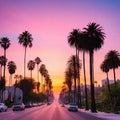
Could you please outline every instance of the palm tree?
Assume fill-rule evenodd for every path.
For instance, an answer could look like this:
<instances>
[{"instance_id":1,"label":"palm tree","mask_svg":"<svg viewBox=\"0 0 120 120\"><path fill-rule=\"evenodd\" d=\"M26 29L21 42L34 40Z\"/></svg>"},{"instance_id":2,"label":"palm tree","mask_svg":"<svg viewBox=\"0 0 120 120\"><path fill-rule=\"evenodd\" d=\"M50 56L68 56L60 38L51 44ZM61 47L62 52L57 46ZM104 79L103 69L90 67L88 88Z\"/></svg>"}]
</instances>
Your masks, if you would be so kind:
<instances>
[{"instance_id":1,"label":"palm tree","mask_svg":"<svg viewBox=\"0 0 120 120\"><path fill-rule=\"evenodd\" d=\"M77 74L76 61L76 57L77 56L73 55L69 58L68 63L68 65L72 72L73 77L74 81L74 104L76 101L76 82Z\"/></svg>"},{"instance_id":2,"label":"palm tree","mask_svg":"<svg viewBox=\"0 0 120 120\"><path fill-rule=\"evenodd\" d=\"M108 65L110 69L113 69L114 81L115 85L116 83L116 76L115 69L119 67L120 63L120 53L119 52L115 50L110 50L112 51L109 51L105 57Z\"/></svg>"},{"instance_id":3,"label":"palm tree","mask_svg":"<svg viewBox=\"0 0 120 120\"><path fill-rule=\"evenodd\" d=\"M87 49L85 50L89 51L90 65L90 76L91 92L91 110L92 112L96 112L95 96L94 95L94 72L93 67L94 69L93 61L94 63L93 55L94 57L94 52L95 50L99 50L102 46L104 43L105 33L101 31L103 30L101 26L100 25L93 22L94 23L89 23L86 28L83 29L86 31L84 31L87 37L85 38L88 38L84 41L86 41L86 45L84 49Z\"/></svg>"},{"instance_id":4,"label":"palm tree","mask_svg":"<svg viewBox=\"0 0 120 120\"><path fill-rule=\"evenodd\" d=\"M72 33L71 31L70 34L68 37L68 42L71 47L75 47L76 51L76 57L78 53L78 42L80 38L79 37L80 32L79 29L73 29Z\"/></svg>"},{"instance_id":5,"label":"palm tree","mask_svg":"<svg viewBox=\"0 0 120 120\"><path fill-rule=\"evenodd\" d=\"M70 96L72 89L72 72L70 68L68 68L65 73L65 82L68 87L69 91L69 104L71 101Z\"/></svg>"},{"instance_id":6,"label":"palm tree","mask_svg":"<svg viewBox=\"0 0 120 120\"><path fill-rule=\"evenodd\" d=\"M78 49L78 42L80 41L81 38L80 38L80 32L79 29L73 29L73 31L72 32L70 32L70 35L68 36L68 42L71 47L75 47L76 50L76 58L78 58L78 59L75 59L78 60L79 59L79 49ZM77 61L78 62L78 64L77 64L77 73L78 73L78 93L79 93L79 95L78 95L78 104L80 104L80 107L81 107L81 95L80 94L81 93L80 90L81 88L80 88L80 84L79 83L80 83L80 76L79 76L79 61ZM79 98L80 98L80 103L79 103ZM75 92L76 92L76 89ZM75 79L76 79L76 78ZM75 80L76 81L76 80ZM75 93L76 94L76 93ZM80 96L79 95L80 95Z\"/></svg>"},{"instance_id":7,"label":"palm tree","mask_svg":"<svg viewBox=\"0 0 120 120\"><path fill-rule=\"evenodd\" d=\"M31 78L32 80L32 71L34 70L35 66L35 62L32 60L30 60L27 65L28 70L30 70Z\"/></svg>"},{"instance_id":8,"label":"palm tree","mask_svg":"<svg viewBox=\"0 0 120 120\"><path fill-rule=\"evenodd\" d=\"M40 84L39 79L39 74L38 65L39 65L41 61L42 60L38 57L35 58L35 62L37 65L37 73L38 85L38 91L39 93L39 88Z\"/></svg>"},{"instance_id":9,"label":"palm tree","mask_svg":"<svg viewBox=\"0 0 120 120\"><path fill-rule=\"evenodd\" d=\"M10 75L9 82L9 86L12 85L12 76L15 72L16 68L17 68L15 63L13 62L15 61L9 61L7 67L8 65L8 70Z\"/></svg>"},{"instance_id":10,"label":"palm tree","mask_svg":"<svg viewBox=\"0 0 120 120\"><path fill-rule=\"evenodd\" d=\"M3 67L5 63L6 65L7 60L4 56L0 56L0 66L1 64L0 73L0 79L2 76L2 65Z\"/></svg>"},{"instance_id":11,"label":"palm tree","mask_svg":"<svg viewBox=\"0 0 120 120\"><path fill-rule=\"evenodd\" d=\"M85 109L88 110L89 109L88 100L87 87L87 86L86 82L87 84L86 79L86 73L85 60L85 52L89 52L88 51L86 48L86 39L87 37L85 32L81 31L80 33L79 31L79 37L78 46L78 50L83 52L83 69L84 77L85 91Z\"/></svg>"},{"instance_id":12,"label":"palm tree","mask_svg":"<svg viewBox=\"0 0 120 120\"><path fill-rule=\"evenodd\" d=\"M3 77L1 77L0 82L0 91L2 91L1 100L1 102L4 102L3 99L4 101L3 97L4 99L3 95L4 97L3 92L5 89L5 78Z\"/></svg>"},{"instance_id":13,"label":"palm tree","mask_svg":"<svg viewBox=\"0 0 120 120\"><path fill-rule=\"evenodd\" d=\"M43 77L45 76L46 70L46 66L43 64L42 63L39 69L39 71L41 75L41 83L43 87L44 90L45 85L44 87L44 84ZM43 92L45 90L41 91Z\"/></svg>"},{"instance_id":14,"label":"palm tree","mask_svg":"<svg viewBox=\"0 0 120 120\"><path fill-rule=\"evenodd\" d=\"M9 38L5 37L4 37L0 39L0 44L1 46L4 50L4 56L6 59L6 51L9 47L11 43L10 42ZM6 62L4 62L4 79L5 77L5 72L6 66Z\"/></svg>"},{"instance_id":15,"label":"palm tree","mask_svg":"<svg viewBox=\"0 0 120 120\"><path fill-rule=\"evenodd\" d=\"M112 97L110 87L108 74L109 70L109 68L106 58L102 63L100 67L102 71L106 73L107 78L107 82L108 90L111 101L112 101Z\"/></svg>"},{"instance_id":16,"label":"palm tree","mask_svg":"<svg viewBox=\"0 0 120 120\"><path fill-rule=\"evenodd\" d=\"M18 38L20 40L18 41L21 45L22 43L22 45L25 49L24 60L24 79L26 76L26 50L28 46L31 47L32 47L32 43L33 39L31 34L27 31L23 32L22 34L20 34Z\"/></svg>"}]
</instances>

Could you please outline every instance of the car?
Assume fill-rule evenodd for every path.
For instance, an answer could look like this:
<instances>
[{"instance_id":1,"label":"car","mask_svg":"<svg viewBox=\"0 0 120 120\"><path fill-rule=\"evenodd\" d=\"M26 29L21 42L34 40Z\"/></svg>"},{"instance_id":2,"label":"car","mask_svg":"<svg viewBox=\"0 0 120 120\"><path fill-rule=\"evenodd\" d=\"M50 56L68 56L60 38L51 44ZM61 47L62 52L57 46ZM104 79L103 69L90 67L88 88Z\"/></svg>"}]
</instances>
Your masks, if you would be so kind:
<instances>
[{"instance_id":1,"label":"car","mask_svg":"<svg viewBox=\"0 0 120 120\"><path fill-rule=\"evenodd\" d=\"M70 103L68 106L68 110L71 111L78 111L78 107L76 103Z\"/></svg>"},{"instance_id":2,"label":"car","mask_svg":"<svg viewBox=\"0 0 120 120\"><path fill-rule=\"evenodd\" d=\"M25 110L25 106L24 103L16 103L18 104L14 104L13 107L13 111L24 110Z\"/></svg>"},{"instance_id":3,"label":"car","mask_svg":"<svg viewBox=\"0 0 120 120\"><path fill-rule=\"evenodd\" d=\"M25 108L29 108L33 106L32 105L31 103L26 103L25 106Z\"/></svg>"},{"instance_id":4,"label":"car","mask_svg":"<svg viewBox=\"0 0 120 120\"><path fill-rule=\"evenodd\" d=\"M0 112L4 112L7 111L8 107L3 103L0 103Z\"/></svg>"}]
</instances>

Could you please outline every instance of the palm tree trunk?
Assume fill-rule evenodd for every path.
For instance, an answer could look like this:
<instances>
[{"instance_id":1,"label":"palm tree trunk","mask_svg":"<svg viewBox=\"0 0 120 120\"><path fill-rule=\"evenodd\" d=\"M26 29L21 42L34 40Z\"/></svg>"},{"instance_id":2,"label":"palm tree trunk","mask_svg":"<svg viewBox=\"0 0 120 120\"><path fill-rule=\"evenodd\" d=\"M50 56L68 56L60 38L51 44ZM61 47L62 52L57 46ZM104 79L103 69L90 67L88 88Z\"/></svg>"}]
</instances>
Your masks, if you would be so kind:
<instances>
[{"instance_id":1,"label":"palm tree trunk","mask_svg":"<svg viewBox=\"0 0 120 120\"><path fill-rule=\"evenodd\" d=\"M74 58L74 104L76 101L76 68L75 57Z\"/></svg>"},{"instance_id":2,"label":"palm tree trunk","mask_svg":"<svg viewBox=\"0 0 120 120\"><path fill-rule=\"evenodd\" d=\"M26 76L26 48L25 46L25 50L24 59L24 79Z\"/></svg>"},{"instance_id":3,"label":"palm tree trunk","mask_svg":"<svg viewBox=\"0 0 120 120\"><path fill-rule=\"evenodd\" d=\"M81 92L80 79L80 75L79 64L80 66L79 61L79 50L78 52L77 59L78 57L77 61L78 59L77 63L78 67L77 65L78 75L78 105L81 109L82 104L81 103Z\"/></svg>"},{"instance_id":4,"label":"palm tree trunk","mask_svg":"<svg viewBox=\"0 0 120 120\"><path fill-rule=\"evenodd\" d=\"M37 77L39 83L39 75L38 64L37 65Z\"/></svg>"},{"instance_id":5,"label":"palm tree trunk","mask_svg":"<svg viewBox=\"0 0 120 120\"><path fill-rule=\"evenodd\" d=\"M2 76L2 64L0 67L0 80Z\"/></svg>"},{"instance_id":6,"label":"palm tree trunk","mask_svg":"<svg viewBox=\"0 0 120 120\"><path fill-rule=\"evenodd\" d=\"M3 77L5 78L5 74L6 66L6 61L4 63L4 73ZM6 50L6 49L4 49L4 56L6 60Z\"/></svg>"},{"instance_id":7,"label":"palm tree trunk","mask_svg":"<svg viewBox=\"0 0 120 120\"><path fill-rule=\"evenodd\" d=\"M90 77L91 91L91 110L92 112L96 112L96 105L95 101L94 88L94 71L93 58L94 53L95 52L91 51L89 53L90 57L89 55L90 59Z\"/></svg>"},{"instance_id":8,"label":"palm tree trunk","mask_svg":"<svg viewBox=\"0 0 120 120\"><path fill-rule=\"evenodd\" d=\"M32 70L30 71L31 75L31 80L32 78Z\"/></svg>"},{"instance_id":9,"label":"palm tree trunk","mask_svg":"<svg viewBox=\"0 0 120 120\"><path fill-rule=\"evenodd\" d=\"M87 92L86 79L86 75L85 62L85 51L83 51L83 66L84 76L85 88L85 109L88 110L89 110L88 103L88 97Z\"/></svg>"},{"instance_id":10,"label":"palm tree trunk","mask_svg":"<svg viewBox=\"0 0 120 120\"><path fill-rule=\"evenodd\" d=\"M110 98L111 106L112 104L112 97L110 87L108 75L108 71L107 73L107 80L108 90Z\"/></svg>"},{"instance_id":11,"label":"palm tree trunk","mask_svg":"<svg viewBox=\"0 0 120 120\"><path fill-rule=\"evenodd\" d=\"M116 84L116 77L115 68L113 68L113 70L114 80L115 86Z\"/></svg>"}]
</instances>

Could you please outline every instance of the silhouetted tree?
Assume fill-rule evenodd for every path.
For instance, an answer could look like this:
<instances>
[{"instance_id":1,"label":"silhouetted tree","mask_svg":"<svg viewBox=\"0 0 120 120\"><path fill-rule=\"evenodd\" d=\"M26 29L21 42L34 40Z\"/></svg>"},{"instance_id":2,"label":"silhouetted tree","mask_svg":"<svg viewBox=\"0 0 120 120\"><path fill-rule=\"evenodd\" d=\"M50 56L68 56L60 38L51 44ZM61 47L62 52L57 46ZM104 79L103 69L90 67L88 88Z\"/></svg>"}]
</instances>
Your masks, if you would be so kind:
<instances>
[{"instance_id":1,"label":"silhouetted tree","mask_svg":"<svg viewBox=\"0 0 120 120\"><path fill-rule=\"evenodd\" d=\"M115 50L110 50L112 51L109 51L105 57L106 60L108 65L109 69L113 69L114 81L116 85L116 76L115 69L119 67L120 63L120 53L119 52Z\"/></svg>"},{"instance_id":2,"label":"silhouetted tree","mask_svg":"<svg viewBox=\"0 0 120 120\"><path fill-rule=\"evenodd\" d=\"M31 47L32 47L32 43L33 39L31 34L27 31L23 32L22 34L20 34L18 38L20 40L18 41L21 45L22 43L22 45L25 49L24 58L24 79L26 76L26 50L28 46Z\"/></svg>"},{"instance_id":3,"label":"silhouetted tree","mask_svg":"<svg viewBox=\"0 0 120 120\"><path fill-rule=\"evenodd\" d=\"M4 56L6 59L6 51L9 47L11 43L10 42L9 38L5 37L4 37L0 39L0 44L1 46L4 50ZM4 73L3 77L5 78L5 72L6 66L6 62L4 62Z\"/></svg>"},{"instance_id":4,"label":"silhouetted tree","mask_svg":"<svg viewBox=\"0 0 120 120\"><path fill-rule=\"evenodd\" d=\"M6 65L7 60L4 56L0 56L0 66L1 64L0 73L0 79L2 76L2 65L3 67L5 63Z\"/></svg>"},{"instance_id":5,"label":"silhouetted tree","mask_svg":"<svg viewBox=\"0 0 120 120\"><path fill-rule=\"evenodd\" d=\"M41 61L42 60L38 57L35 58L35 62L37 65L37 77L38 81L37 86L37 91L39 92L40 83L39 78L39 72L38 65L39 65Z\"/></svg>"},{"instance_id":6,"label":"silhouetted tree","mask_svg":"<svg viewBox=\"0 0 120 120\"><path fill-rule=\"evenodd\" d=\"M35 62L32 60L30 60L27 65L28 70L30 70L31 76L31 80L32 78L32 71L34 70L35 66Z\"/></svg>"},{"instance_id":7,"label":"silhouetted tree","mask_svg":"<svg viewBox=\"0 0 120 120\"><path fill-rule=\"evenodd\" d=\"M10 75L9 82L9 86L12 85L12 76L15 72L16 68L17 68L16 65L14 61L9 61L7 67L8 65L8 70ZM11 82L10 83L10 81L11 81Z\"/></svg>"},{"instance_id":8,"label":"silhouetted tree","mask_svg":"<svg viewBox=\"0 0 120 120\"><path fill-rule=\"evenodd\" d=\"M100 25L93 22L94 23L89 23L86 28L83 29L86 31L84 31L86 35L86 39L85 42L86 40L86 45L84 49L88 51L89 51L90 65L90 77L91 93L91 110L92 112L96 112L96 106L94 92L94 72L93 68L94 70L94 64L93 66L94 61L93 56L94 56L94 52L95 50L99 50L102 46L104 43L104 39L105 35L104 32L101 31L103 30L102 27Z\"/></svg>"}]
</instances>

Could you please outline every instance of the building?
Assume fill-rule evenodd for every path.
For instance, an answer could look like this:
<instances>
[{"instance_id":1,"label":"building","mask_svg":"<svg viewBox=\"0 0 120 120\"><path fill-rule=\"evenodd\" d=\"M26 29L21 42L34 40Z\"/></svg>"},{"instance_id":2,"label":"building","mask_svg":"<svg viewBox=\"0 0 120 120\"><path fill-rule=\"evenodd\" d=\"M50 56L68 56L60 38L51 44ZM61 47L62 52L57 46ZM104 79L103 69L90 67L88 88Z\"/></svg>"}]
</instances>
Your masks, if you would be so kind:
<instances>
[{"instance_id":1,"label":"building","mask_svg":"<svg viewBox=\"0 0 120 120\"><path fill-rule=\"evenodd\" d=\"M23 93L21 89L17 87L12 86L10 87L6 87L5 91L3 91L3 97L2 95L2 91L0 91L0 102L4 101L9 99L11 102L18 103L22 103L23 101ZM15 99L14 100L14 98L15 98Z\"/></svg>"},{"instance_id":2,"label":"building","mask_svg":"<svg viewBox=\"0 0 120 120\"><path fill-rule=\"evenodd\" d=\"M102 80L102 87L108 86L107 85L107 79L108 78ZM113 84L114 82L114 80L109 80L109 84Z\"/></svg>"}]
</instances>

